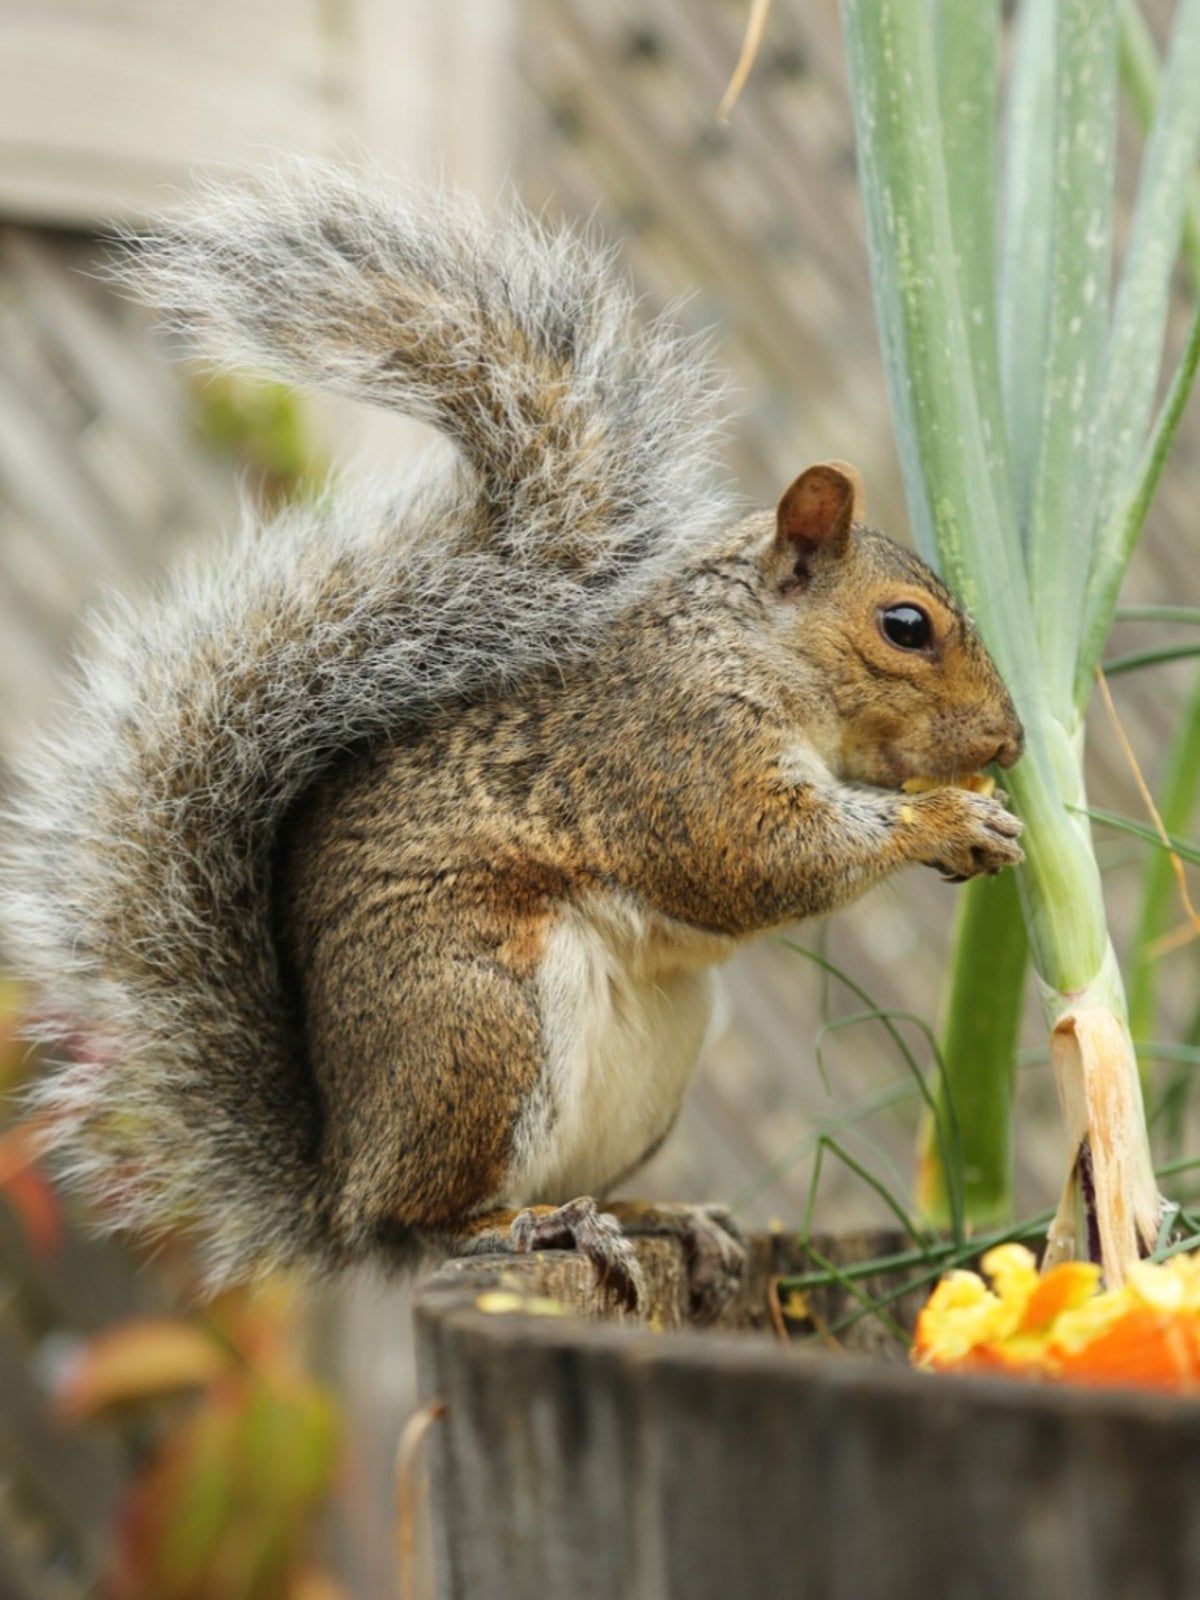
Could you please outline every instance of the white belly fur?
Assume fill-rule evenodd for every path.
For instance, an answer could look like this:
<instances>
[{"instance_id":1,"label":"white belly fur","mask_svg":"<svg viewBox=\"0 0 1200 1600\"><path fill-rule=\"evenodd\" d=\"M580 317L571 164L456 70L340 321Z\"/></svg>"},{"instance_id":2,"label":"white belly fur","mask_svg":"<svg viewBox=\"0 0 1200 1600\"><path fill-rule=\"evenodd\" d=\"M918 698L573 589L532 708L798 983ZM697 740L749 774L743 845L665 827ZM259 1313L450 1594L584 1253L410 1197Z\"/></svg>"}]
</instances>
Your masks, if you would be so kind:
<instances>
[{"instance_id":1,"label":"white belly fur","mask_svg":"<svg viewBox=\"0 0 1200 1600\"><path fill-rule=\"evenodd\" d=\"M515 1203L560 1202L580 1194L603 1192L667 1130L676 1114L700 1050L709 1038L715 986L712 967L730 954L734 943L646 913L615 895L603 895L564 910L551 935L538 972L546 1065L541 1083L519 1125L505 1198Z\"/></svg>"}]
</instances>

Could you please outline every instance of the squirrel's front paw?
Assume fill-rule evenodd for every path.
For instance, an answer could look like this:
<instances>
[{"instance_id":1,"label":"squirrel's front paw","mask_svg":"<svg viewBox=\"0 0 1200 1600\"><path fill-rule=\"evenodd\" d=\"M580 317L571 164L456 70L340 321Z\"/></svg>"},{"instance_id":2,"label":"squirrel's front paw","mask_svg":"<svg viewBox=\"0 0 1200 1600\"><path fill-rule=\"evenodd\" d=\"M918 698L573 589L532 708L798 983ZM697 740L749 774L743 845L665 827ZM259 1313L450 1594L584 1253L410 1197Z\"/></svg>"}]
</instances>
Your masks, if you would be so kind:
<instances>
[{"instance_id":1,"label":"squirrel's front paw","mask_svg":"<svg viewBox=\"0 0 1200 1600\"><path fill-rule=\"evenodd\" d=\"M948 787L926 792L910 802L926 839L919 860L941 872L948 881L959 882L980 874L993 874L1025 859L1018 842L1023 823L1005 808L1002 798L986 796L958 788Z\"/></svg>"},{"instance_id":2,"label":"squirrel's front paw","mask_svg":"<svg viewBox=\"0 0 1200 1600\"><path fill-rule=\"evenodd\" d=\"M636 1311L642 1295L642 1273L634 1250L614 1216L599 1212L593 1198L584 1196L571 1201L551 1211L522 1210L513 1220L510 1227L510 1243L516 1252L529 1252L540 1249L561 1249L578 1251L593 1263L600 1281L628 1311Z\"/></svg>"}]
</instances>

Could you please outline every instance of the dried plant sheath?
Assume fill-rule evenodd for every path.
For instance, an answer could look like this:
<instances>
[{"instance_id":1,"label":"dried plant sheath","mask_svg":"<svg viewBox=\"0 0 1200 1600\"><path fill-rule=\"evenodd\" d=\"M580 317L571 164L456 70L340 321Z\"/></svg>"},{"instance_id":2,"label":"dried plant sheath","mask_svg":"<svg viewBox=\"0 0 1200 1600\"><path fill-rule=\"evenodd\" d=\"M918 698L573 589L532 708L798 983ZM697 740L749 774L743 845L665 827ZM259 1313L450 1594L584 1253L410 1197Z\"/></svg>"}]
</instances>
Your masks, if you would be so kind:
<instances>
[{"instance_id":1,"label":"dried plant sheath","mask_svg":"<svg viewBox=\"0 0 1200 1600\"><path fill-rule=\"evenodd\" d=\"M1145 1124L1138 1072L1128 1029L1107 1007L1083 1004L1062 1014L1051 1033L1050 1044L1060 1103L1071 1149L1077 1152L1076 1163L1090 1161L1090 1182L1083 1186L1084 1232L1097 1240L1109 1285L1115 1288L1124 1284L1129 1264L1138 1258L1140 1241L1152 1246L1159 1225L1160 1203L1146 1144L1138 1134ZM1075 1183L1069 1181L1048 1238L1048 1266L1074 1256L1077 1233Z\"/></svg>"}]
</instances>

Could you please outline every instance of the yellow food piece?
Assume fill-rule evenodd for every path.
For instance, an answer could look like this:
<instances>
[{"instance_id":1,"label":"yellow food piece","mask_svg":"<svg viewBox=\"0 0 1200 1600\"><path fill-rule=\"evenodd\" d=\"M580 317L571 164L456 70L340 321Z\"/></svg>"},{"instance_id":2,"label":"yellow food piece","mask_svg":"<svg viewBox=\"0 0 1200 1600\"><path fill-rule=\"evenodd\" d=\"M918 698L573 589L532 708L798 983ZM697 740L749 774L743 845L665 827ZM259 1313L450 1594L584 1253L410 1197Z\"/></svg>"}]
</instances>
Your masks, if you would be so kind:
<instances>
[{"instance_id":1,"label":"yellow food piece","mask_svg":"<svg viewBox=\"0 0 1200 1600\"><path fill-rule=\"evenodd\" d=\"M803 1291L792 1288L780 1297L780 1310L785 1318L796 1321L802 1321L809 1320L811 1316L808 1300Z\"/></svg>"},{"instance_id":2,"label":"yellow food piece","mask_svg":"<svg viewBox=\"0 0 1200 1600\"><path fill-rule=\"evenodd\" d=\"M969 773L956 776L948 780L923 776L914 777L907 780L901 785L901 791L906 794L918 794L942 787L954 787L976 793L989 798L994 794L996 786L995 779L988 774L980 773Z\"/></svg>"},{"instance_id":3,"label":"yellow food piece","mask_svg":"<svg viewBox=\"0 0 1200 1600\"><path fill-rule=\"evenodd\" d=\"M548 1297L540 1296L528 1296L500 1289L482 1291L475 1299L475 1308L484 1313L501 1315L515 1313L546 1316L564 1316L569 1314L567 1306Z\"/></svg>"}]
</instances>

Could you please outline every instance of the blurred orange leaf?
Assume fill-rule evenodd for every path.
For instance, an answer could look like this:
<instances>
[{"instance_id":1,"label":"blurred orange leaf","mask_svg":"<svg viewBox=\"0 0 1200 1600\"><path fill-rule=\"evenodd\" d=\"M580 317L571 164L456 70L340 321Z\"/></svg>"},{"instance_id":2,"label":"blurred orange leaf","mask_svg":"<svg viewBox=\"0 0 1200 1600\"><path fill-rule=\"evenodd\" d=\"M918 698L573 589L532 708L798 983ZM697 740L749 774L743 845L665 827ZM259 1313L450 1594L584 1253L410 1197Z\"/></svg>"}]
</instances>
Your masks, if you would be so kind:
<instances>
[{"instance_id":1,"label":"blurred orange leaf","mask_svg":"<svg viewBox=\"0 0 1200 1600\"><path fill-rule=\"evenodd\" d=\"M34 1253L39 1256L49 1256L60 1247L62 1236L61 1213L56 1193L44 1176L34 1168L24 1168L12 1173L3 1185L3 1191L18 1217Z\"/></svg>"},{"instance_id":2,"label":"blurred orange leaf","mask_svg":"<svg viewBox=\"0 0 1200 1600\"><path fill-rule=\"evenodd\" d=\"M45 1255L56 1249L61 1241L61 1214L57 1198L50 1183L34 1166L48 1145L48 1133L44 1120L33 1118L18 1123L0 1134L0 1190L11 1203L35 1253Z\"/></svg>"},{"instance_id":3,"label":"blurred orange leaf","mask_svg":"<svg viewBox=\"0 0 1200 1600\"><path fill-rule=\"evenodd\" d=\"M308 1566L294 1575L288 1591L288 1600L350 1600L349 1595L334 1576L318 1566Z\"/></svg>"},{"instance_id":4,"label":"blurred orange leaf","mask_svg":"<svg viewBox=\"0 0 1200 1600\"><path fill-rule=\"evenodd\" d=\"M45 1119L29 1118L13 1125L0 1134L0 1188L4 1188L17 1176L35 1164L49 1147L50 1137Z\"/></svg>"},{"instance_id":5,"label":"blurred orange leaf","mask_svg":"<svg viewBox=\"0 0 1200 1600\"><path fill-rule=\"evenodd\" d=\"M315 1567L308 1567L294 1574L286 1593L286 1600L351 1600L348 1592L330 1573Z\"/></svg>"},{"instance_id":6,"label":"blurred orange leaf","mask_svg":"<svg viewBox=\"0 0 1200 1600\"><path fill-rule=\"evenodd\" d=\"M59 1402L65 1414L73 1418L91 1417L110 1407L159 1398L193 1388L206 1386L230 1371L236 1358L204 1329L173 1319L143 1319L122 1324L92 1339L59 1390Z\"/></svg>"}]
</instances>

